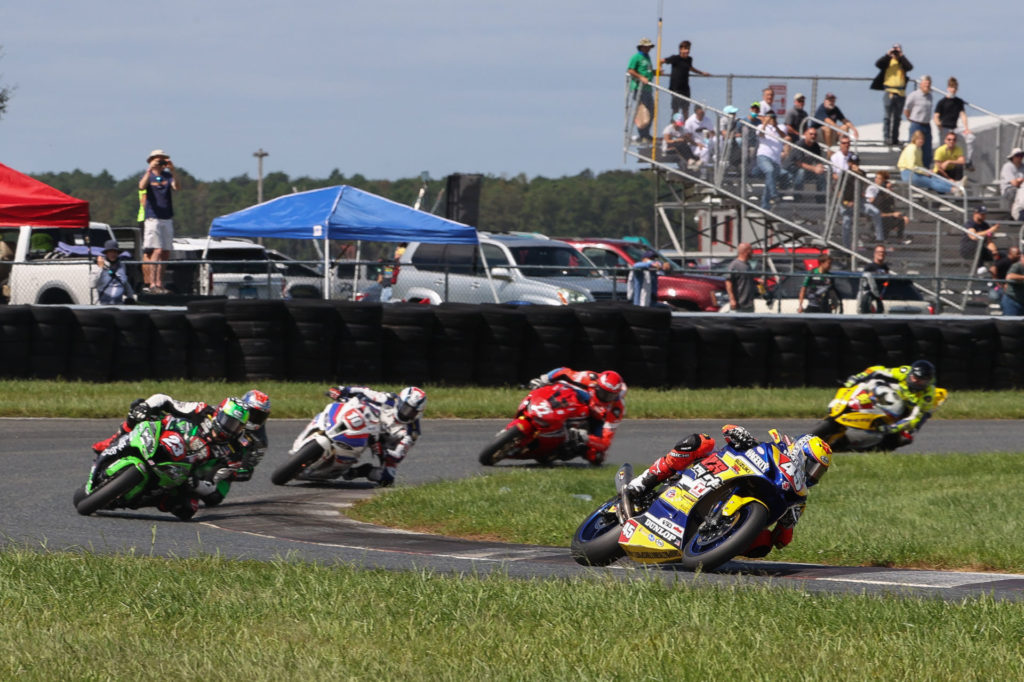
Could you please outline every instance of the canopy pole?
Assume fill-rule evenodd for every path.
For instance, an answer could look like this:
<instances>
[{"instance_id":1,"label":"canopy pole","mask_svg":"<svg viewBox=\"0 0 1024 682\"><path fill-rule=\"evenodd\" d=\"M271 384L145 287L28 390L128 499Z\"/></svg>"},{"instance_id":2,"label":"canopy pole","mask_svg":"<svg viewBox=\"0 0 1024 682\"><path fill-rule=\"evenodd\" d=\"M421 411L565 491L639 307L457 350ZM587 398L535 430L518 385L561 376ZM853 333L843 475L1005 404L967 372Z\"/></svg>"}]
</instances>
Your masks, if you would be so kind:
<instances>
[{"instance_id":1,"label":"canopy pole","mask_svg":"<svg viewBox=\"0 0 1024 682\"><path fill-rule=\"evenodd\" d=\"M324 300L330 300L330 294L329 284L330 278L329 254L328 231L324 225L323 230L323 237L324 241L323 250L324 280L322 295Z\"/></svg>"},{"instance_id":2,"label":"canopy pole","mask_svg":"<svg viewBox=\"0 0 1024 682\"><path fill-rule=\"evenodd\" d=\"M361 240L357 240L356 245L356 261L353 269L352 292L352 299L356 301L359 271L362 266L360 262L362 260L361 253Z\"/></svg>"},{"instance_id":3,"label":"canopy pole","mask_svg":"<svg viewBox=\"0 0 1024 682\"><path fill-rule=\"evenodd\" d=\"M478 240L477 245L484 271L486 275L495 303L500 303L499 297L494 284L490 269L484 256L482 245Z\"/></svg>"}]
</instances>

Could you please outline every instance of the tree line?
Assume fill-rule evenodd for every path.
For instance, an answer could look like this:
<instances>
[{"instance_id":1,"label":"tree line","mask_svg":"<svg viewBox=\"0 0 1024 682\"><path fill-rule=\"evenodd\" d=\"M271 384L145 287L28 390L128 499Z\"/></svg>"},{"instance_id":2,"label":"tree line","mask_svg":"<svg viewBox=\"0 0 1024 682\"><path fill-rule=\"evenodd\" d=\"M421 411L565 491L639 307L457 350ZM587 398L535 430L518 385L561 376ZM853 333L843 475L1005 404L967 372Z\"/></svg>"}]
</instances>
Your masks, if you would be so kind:
<instances>
[{"instance_id":1,"label":"tree line","mask_svg":"<svg viewBox=\"0 0 1024 682\"><path fill-rule=\"evenodd\" d=\"M619 237L632 234L653 238L655 187L653 174L627 171L609 171L596 174L588 170L562 178L483 176L480 189L479 230L536 232L554 236L584 236ZM257 181L247 175L212 181L198 180L181 167L177 168L180 191L175 194L175 231L177 236L205 236L213 218L242 209L257 203ZM136 175L118 180L105 170L96 175L79 171L36 174L32 176L74 197L89 200L92 220L118 226L136 225L139 205ZM360 174L347 176L334 169L327 178L291 177L282 172L269 173L263 177L263 198L267 200L287 194L342 184L355 187L406 205L414 205L423 182L419 177L391 180L369 179ZM436 204L438 214L444 215L444 198L438 203L438 195L445 186L444 178L426 181L427 190L420 208L429 212ZM299 257L308 250L294 243L283 249Z\"/></svg>"}]
</instances>

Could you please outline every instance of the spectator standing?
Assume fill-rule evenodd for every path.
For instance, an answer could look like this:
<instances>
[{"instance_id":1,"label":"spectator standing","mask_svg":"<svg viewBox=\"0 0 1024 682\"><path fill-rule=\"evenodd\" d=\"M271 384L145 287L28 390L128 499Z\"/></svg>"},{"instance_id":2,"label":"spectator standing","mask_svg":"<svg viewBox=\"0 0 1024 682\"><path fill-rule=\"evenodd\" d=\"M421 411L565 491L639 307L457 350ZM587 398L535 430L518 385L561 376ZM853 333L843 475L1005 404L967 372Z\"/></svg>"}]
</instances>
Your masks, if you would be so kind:
<instances>
[{"instance_id":1,"label":"spectator standing","mask_svg":"<svg viewBox=\"0 0 1024 682\"><path fill-rule=\"evenodd\" d=\"M863 272L867 273L887 275L891 273L890 267L887 261L887 250L884 244L879 243L874 247L873 254L873 260L863 268Z\"/></svg>"},{"instance_id":2,"label":"spectator standing","mask_svg":"<svg viewBox=\"0 0 1024 682\"><path fill-rule=\"evenodd\" d=\"M632 76L630 87L633 98L637 101L636 113L634 120L638 131L633 137L634 142L647 142L652 140L650 129L653 119L654 104L653 91L650 82L654 75L654 71L649 54L654 45L650 39L645 37L641 39L637 46L637 51L630 59L626 71Z\"/></svg>"},{"instance_id":3,"label":"spectator standing","mask_svg":"<svg viewBox=\"0 0 1024 682\"><path fill-rule=\"evenodd\" d=\"M945 136L944 143L935 150L933 172L952 181L958 181L964 179L966 160L963 150L957 143L956 132L950 131Z\"/></svg>"},{"instance_id":4,"label":"spectator standing","mask_svg":"<svg viewBox=\"0 0 1024 682\"><path fill-rule=\"evenodd\" d=\"M962 189L957 185L945 179L930 175L923 165L923 157L924 133L920 130L915 130L911 136L911 140L901 153L897 165L903 181L917 187L934 191L940 194L947 194L951 192L962 195Z\"/></svg>"},{"instance_id":5,"label":"spectator standing","mask_svg":"<svg viewBox=\"0 0 1024 682\"><path fill-rule=\"evenodd\" d=\"M1007 282L1004 293L1000 301L1004 316L1024 316L1024 256L1009 267L1005 278Z\"/></svg>"},{"instance_id":6,"label":"spectator standing","mask_svg":"<svg viewBox=\"0 0 1024 682\"><path fill-rule=\"evenodd\" d=\"M876 61L875 66L880 70L870 86L873 90L884 90L883 101L884 114L883 133L886 145L899 147L899 128L906 98L905 88L908 78L907 74L912 70L913 66L903 53L901 45L895 42L888 52Z\"/></svg>"},{"instance_id":7,"label":"spectator standing","mask_svg":"<svg viewBox=\"0 0 1024 682\"><path fill-rule=\"evenodd\" d=\"M821 146L817 141L817 129L808 126L803 132L801 139L791 151L789 157L789 169L794 178L793 183L794 190L801 191L805 183L811 180L815 182L817 193L814 200L818 203L824 203L828 170L826 165L820 158L824 153Z\"/></svg>"},{"instance_id":8,"label":"spectator standing","mask_svg":"<svg viewBox=\"0 0 1024 682\"><path fill-rule=\"evenodd\" d=\"M880 237L876 226L876 240L881 243L885 241L888 231L896 230L896 238L906 245L912 243L912 238L905 235L905 230L910 218L895 208L895 199L891 193L881 191L882 189L891 190L890 173L886 170L880 170L875 174L874 183L865 189L865 201L878 210L882 225L882 232Z\"/></svg>"},{"instance_id":9,"label":"spectator standing","mask_svg":"<svg viewBox=\"0 0 1024 682\"><path fill-rule=\"evenodd\" d=\"M1017 194L1017 190L1021 187L1024 182L1024 168L1022 168L1022 161L1024 161L1024 149L1018 148L1013 149L1001 169L1000 176L1000 192L1005 203L1009 205L1013 204Z\"/></svg>"},{"instance_id":10,"label":"spectator standing","mask_svg":"<svg viewBox=\"0 0 1024 682\"><path fill-rule=\"evenodd\" d=\"M883 280L892 272L886 259L887 251L884 244L880 243L874 247L872 262L863 268L863 275L858 296L858 314L884 313L884 305L882 301L884 288L884 284L880 284L879 280Z\"/></svg>"},{"instance_id":11,"label":"spectator standing","mask_svg":"<svg viewBox=\"0 0 1024 682\"><path fill-rule=\"evenodd\" d=\"M784 143L785 133L777 125L775 111L770 111L763 116L765 121L758 129L758 143L755 162L765 179L765 186L761 202L761 207L767 209L781 198L777 187L781 183L788 183L791 179L789 172L782 168L782 159L785 154Z\"/></svg>"},{"instance_id":12,"label":"spectator standing","mask_svg":"<svg viewBox=\"0 0 1024 682\"><path fill-rule=\"evenodd\" d=\"M163 287L164 264L173 248L174 225L173 194L179 187L174 171L174 165L169 156L160 148L151 152L147 159L148 167L140 179L138 189L146 191L146 199L143 244L143 261L151 263L143 268L145 285L142 291L150 293L168 293Z\"/></svg>"},{"instance_id":13,"label":"spectator standing","mask_svg":"<svg viewBox=\"0 0 1024 682\"><path fill-rule=\"evenodd\" d=\"M820 258L818 267L813 269L804 280L798 294L797 313L832 313L832 306L831 301L838 300L838 293L835 287L835 278L829 274L832 266L832 256L826 253ZM803 302L807 299L806 308Z\"/></svg>"},{"instance_id":14,"label":"spectator standing","mask_svg":"<svg viewBox=\"0 0 1024 682\"><path fill-rule=\"evenodd\" d=\"M749 263L752 253L752 246L744 241L737 246L737 256L728 267L729 272L725 283L730 302L730 307L733 312L754 312L754 306L755 284Z\"/></svg>"},{"instance_id":15,"label":"spectator standing","mask_svg":"<svg viewBox=\"0 0 1024 682\"><path fill-rule=\"evenodd\" d=\"M793 107L787 112L784 123L788 138L791 142L796 143L802 138L802 125L809 115L804 107L806 99L804 93L797 93L794 98L793 103Z\"/></svg>"},{"instance_id":16,"label":"spectator standing","mask_svg":"<svg viewBox=\"0 0 1024 682\"><path fill-rule=\"evenodd\" d=\"M96 289L99 303L103 305L112 305L135 302L135 293L129 281L124 263L120 261L121 250L117 241L112 239L105 242L102 255L96 259L100 271L92 278L92 288Z\"/></svg>"},{"instance_id":17,"label":"spectator standing","mask_svg":"<svg viewBox=\"0 0 1024 682\"><path fill-rule=\"evenodd\" d=\"M843 244L850 249L852 242L852 236L853 218L855 210L860 210L862 214L872 219L876 236L882 231L880 213L876 206L862 202L861 198L867 185L866 176L860 168L859 157L856 153L851 153L847 159L848 168L842 181L841 216L841 236Z\"/></svg>"},{"instance_id":18,"label":"spectator standing","mask_svg":"<svg viewBox=\"0 0 1024 682\"><path fill-rule=\"evenodd\" d=\"M947 86L946 95L935 105L934 118L935 124L944 138L950 133L957 133L958 123L962 122L962 134L966 148L966 170L973 171L973 157L975 136L969 129L967 116L965 110L966 102L957 96L958 82L955 77L949 77Z\"/></svg>"},{"instance_id":19,"label":"spectator standing","mask_svg":"<svg viewBox=\"0 0 1024 682\"><path fill-rule=\"evenodd\" d=\"M385 303L392 302L393 287L396 283L399 275L400 267L399 259L404 252L407 244L403 242L396 246L391 260L382 259L379 273L377 279L377 283L381 286L380 302Z\"/></svg>"},{"instance_id":20,"label":"spectator standing","mask_svg":"<svg viewBox=\"0 0 1024 682\"><path fill-rule=\"evenodd\" d=\"M836 103L837 98L834 93L828 92L825 97L823 102L817 109L814 115L816 121L812 122L813 127L822 128L822 140L827 147L832 147L840 134L835 130L838 128L848 135L859 138L859 134L855 126L845 116Z\"/></svg>"},{"instance_id":21,"label":"spectator standing","mask_svg":"<svg viewBox=\"0 0 1024 682\"><path fill-rule=\"evenodd\" d=\"M689 76L691 72L698 74L705 77L710 76L709 72L702 71L694 67L691 55L691 41L683 40L679 45L678 55L672 55L661 60L661 64L668 64L672 67L669 88L672 92L682 97L673 97L671 104L673 114L682 113L684 119L689 116L689 100L681 98L689 98L691 94Z\"/></svg>"},{"instance_id":22,"label":"spectator standing","mask_svg":"<svg viewBox=\"0 0 1024 682\"><path fill-rule=\"evenodd\" d=\"M918 88L907 97L905 107L904 114L910 123L909 131L912 136L915 131L921 131L924 136L924 142L922 146L923 166L930 169L933 161L931 127L933 107L933 95L931 89L932 80L930 76L926 75L919 80Z\"/></svg>"},{"instance_id":23,"label":"spectator standing","mask_svg":"<svg viewBox=\"0 0 1024 682\"><path fill-rule=\"evenodd\" d=\"M660 263L653 252L647 250L639 262L633 263L627 281L627 296L634 305L648 307L655 305L657 298L658 278L662 270L668 272L671 266L668 262Z\"/></svg>"},{"instance_id":24,"label":"spectator standing","mask_svg":"<svg viewBox=\"0 0 1024 682\"><path fill-rule=\"evenodd\" d=\"M988 209L984 206L978 206L974 211L972 220L966 224L966 230L961 237L960 252L961 257L972 262L971 273L983 274L987 273L994 277L996 273L994 263L998 251L992 236L1000 224L990 225L985 219ZM979 250L978 241L982 242Z\"/></svg>"}]
</instances>

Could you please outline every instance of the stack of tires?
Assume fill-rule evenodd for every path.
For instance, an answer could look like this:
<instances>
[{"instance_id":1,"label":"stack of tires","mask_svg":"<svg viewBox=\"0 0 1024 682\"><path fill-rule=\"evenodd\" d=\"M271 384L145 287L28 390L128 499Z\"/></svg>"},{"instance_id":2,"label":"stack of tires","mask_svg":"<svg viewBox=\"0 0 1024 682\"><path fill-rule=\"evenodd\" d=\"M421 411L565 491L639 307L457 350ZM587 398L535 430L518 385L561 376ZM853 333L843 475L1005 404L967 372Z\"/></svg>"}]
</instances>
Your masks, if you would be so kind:
<instances>
[{"instance_id":1,"label":"stack of tires","mask_svg":"<svg viewBox=\"0 0 1024 682\"><path fill-rule=\"evenodd\" d=\"M524 383L528 380L552 369L564 366L573 366L575 360L573 353L579 333L579 325L574 310L568 306L526 305L520 307L526 323L520 382Z\"/></svg>"},{"instance_id":2,"label":"stack of tires","mask_svg":"<svg viewBox=\"0 0 1024 682\"><path fill-rule=\"evenodd\" d=\"M689 388L699 386L698 368L701 362L700 347L700 339L692 317L673 318L670 329L669 354L669 367L668 372L670 385Z\"/></svg>"},{"instance_id":3,"label":"stack of tires","mask_svg":"<svg viewBox=\"0 0 1024 682\"><path fill-rule=\"evenodd\" d=\"M807 379L807 336L808 332L803 320L786 320L768 319L763 323L769 339L768 370L768 384L777 387L796 387L805 386Z\"/></svg>"},{"instance_id":4,"label":"stack of tires","mask_svg":"<svg viewBox=\"0 0 1024 682\"><path fill-rule=\"evenodd\" d=\"M744 318L732 319L730 329L734 337L732 358L728 383L723 385L748 387L757 386L766 386L768 382L768 373L769 352L771 344L768 329L761 318Z\"/></svg>"},{"instance_id":5,"label":"stack of tires","mask_svg":"<svg viewBox=\"0 0 1024 682\"><path fill-rule=\"evenodd\" d=\"M337 358L339 329L341 325L341 319L337 308L329 301L310 299L299 299L287 301L286 362L288 379L294 381L312 381L328 384L334 381Z\"/></svg>"},{"instance_id":6,"label":"stack of tires","mask_svg":"<svg viewBox=\"0 0 1024 682\"><path fill-rule=\"evenodd\" d=\"M198 350L192 351L192 331L189 318L184 312L172 311L152 311L149 316L152 327L152 333L148 359L150 370L149 378L165 380L170 379L181 379L190 377L190 351L198 354ZM224 364L223 347L223 334L225 325L221 316L221 332L219 368L222 376Z\"/></svg>"},{"instance_id":7,"label":"stack of tires","mask_svg":"<svg viewBox=\"0 0 1024 682\"><path fill-rule=\"evenodd\" d=\"M350 384L372 384L383 380L383 359L382 306L378 304L354 302L332 302L340 318L340 326L338 331L335 376L333 383Z\"/></svg>"},{"instance_id":8,"label":"stack of tires","mask_svg":"<svg viewBox=\"0 0 1024 682\"><path fill-rule=\"evenodd\" d=\"M34 319L30 308L26 306L2 306L0 310L0 358L4 358L0 365L0 378L18 378L31 376L31 360L32 338L34 326Z\"/></svg>"},{"instance_id":9,"label":"stack of tires","mask_svg":"<svg viewBox=\"0 0 1024 682\"><path fill-rule=\"evenodd\" d=\"M384 306L381 322L383 339L384 363L384 380L391 383L420 385L431 382L431 372L430 363L435 330L435 316L431 306L418 304L397 303Z\"/></svg>"},{"instance_id":10,"label":"stack of tires","mask_svg":"<svg viewBox=\"0 0 1024 682\"><path fill-rule=\"evenodd\" d=\"M221 299L208 301L194 301L189 303L186 317L188 324L188 376L193 379L223 379L227 377L228 331L224 311L226 300Z\"/></svg>"},{"instance_id":11,"label":"stack of tires","mask_svg":"<svg viewBox=\"0 0 1024 682\"><path fill-rule=\"evenodd\" d=\"M456 386L467 386L476 383L477 357L483 320L480 304L444 303L433 308L435 320L435 332L432 344L429 364L432 382Z\"/></svg>"},{"instance_id":12,"label":"stack of tires","mask_svg":"<svg viewBox=\"0 0 1024 682\"><path fill-rule=\"evenodd\" d=\"M580 369L591 369L596 371L613 370L623 373L621 347L622 332L624 323L620 307L601 303L580 304L573 307L578 322L579 330L574 351L573 367Z\"/></svg>"},{"instance_id":13,"label":"stack of tires","mask_svg":"<svg viewBox=\"0 0 1024 682\"><path fill-rule=\"evenodd\" d=\"M993 360L992 373L992 388L999 390L1015 389L1024 386L1024 361L1024 325L1018 320L998 319L994 321L995 328L996 350Z\"/></svg>"},{"instance_id":14,"label":"stack of tires","mask_svg":"<svg viewBox=\"0 0 1024 682\"><path fill-rule=\"evenodd\" d=\"M114 311L101 309L75 309L73 313L76 322L71 325L71 350L69 358L68 377L75 379L94 382L108 381L111 377L114 356L116 332Z\"/></svg>"},{"instance_id":15,"label":"stack of tires","mask_svg":"<svg viewBox=\"0 0 1024 682\"><path fill-rule=\"evenodd\" d=\"M30 376L34 378L49 379L68 376L69 358L71 341L77 322L70 308L59 306L32 306L31 311L33 323L31 341L31 350L29 360Z\"/></svg>"},{"instance_id":16,"label":"stack of tires","mask_svg":"<svg viewBox=\"0 0 1024 682\"><path fill-rule=\"evenodd\" d=\"M476 376L477 382L484 385L511 386L523 383L523 379L520 375L526 334L526 318L518 306L501 304L487 304L481 306L481 326L479 331Z\"/></svg>"},{"instance_id":17,"label":"stack of tires","mask_svg":"<svg viewBox=\"0 0 1024 682\"><path fill-rule=\"evenodd\" d=\"M837 321L818 319L809 319L807 323L806 350L806 381L809 386L834 387L853 372L861 371L864 367L860 367L850 370L850 364L844 356L845 337L844 326ZM855 358L853 364L864 363L865 358Z\"/></svg>"},{"instance_id":18,"label":"stack of tires","mask_svg":"<svg viewBox=\"0 0 1024 682\"><path fill-rule=\"evenodd\" d=\"M288 314L285 302L281 300L229 300L225 307L225 318L228 328L228 377L232 380L254 381L286 379L285 342Z\"/></svg>"},{"instance_id":19,"label":"stack of tires","mask_svg":"<svg viewBox=\"0 0 1024 682\"><path fill-rule=\"evenodd\" d=\"M132 310L119 310L114 315L115 339L111 380L142 380L151 377L150 352L154 330L150 314L146 311Z\"/></svg>"}]
</instances>

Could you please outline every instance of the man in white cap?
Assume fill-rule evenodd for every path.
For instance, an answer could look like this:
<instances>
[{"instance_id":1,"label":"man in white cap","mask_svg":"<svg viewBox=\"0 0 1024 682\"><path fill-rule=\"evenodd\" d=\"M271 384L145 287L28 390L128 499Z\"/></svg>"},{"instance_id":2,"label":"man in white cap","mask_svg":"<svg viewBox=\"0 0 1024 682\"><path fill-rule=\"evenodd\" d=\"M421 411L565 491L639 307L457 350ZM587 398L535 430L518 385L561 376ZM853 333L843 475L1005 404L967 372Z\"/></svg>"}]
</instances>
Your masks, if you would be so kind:
<instances>
[{"instance_id":1,"label":"man in white cap","mask_svg":"<svg viewBox=\"0 0 1024 682\"><path fill-rule=\"evenodd\" d=\"M1008 156L1006 161L1002 167L1000 175L1000 192L1004 200L1008 204L1012 204L1016 196L1018 190L1024 182L1024 169L1022 169L1022 161L1024 161L1024 149L1018 148L1014 148Z\"/></svg>"},{"instance_id":2,"label":"man in white cap","mask_svg":"<svg viewBox=\"0 0 1024 682\"><path fill-rule=\"evenodd\" d=\"M172 160L162 149L154 149L147 158L147 168L140 179L138 187L140 191L145 191L145 214L143 240L143 261L154 264L142 267L145 284L143 291L150 293L168 293L163 287L164 264L173 248L173 213L172 192L179 189Z\"/></svg>"}]
</instances>

